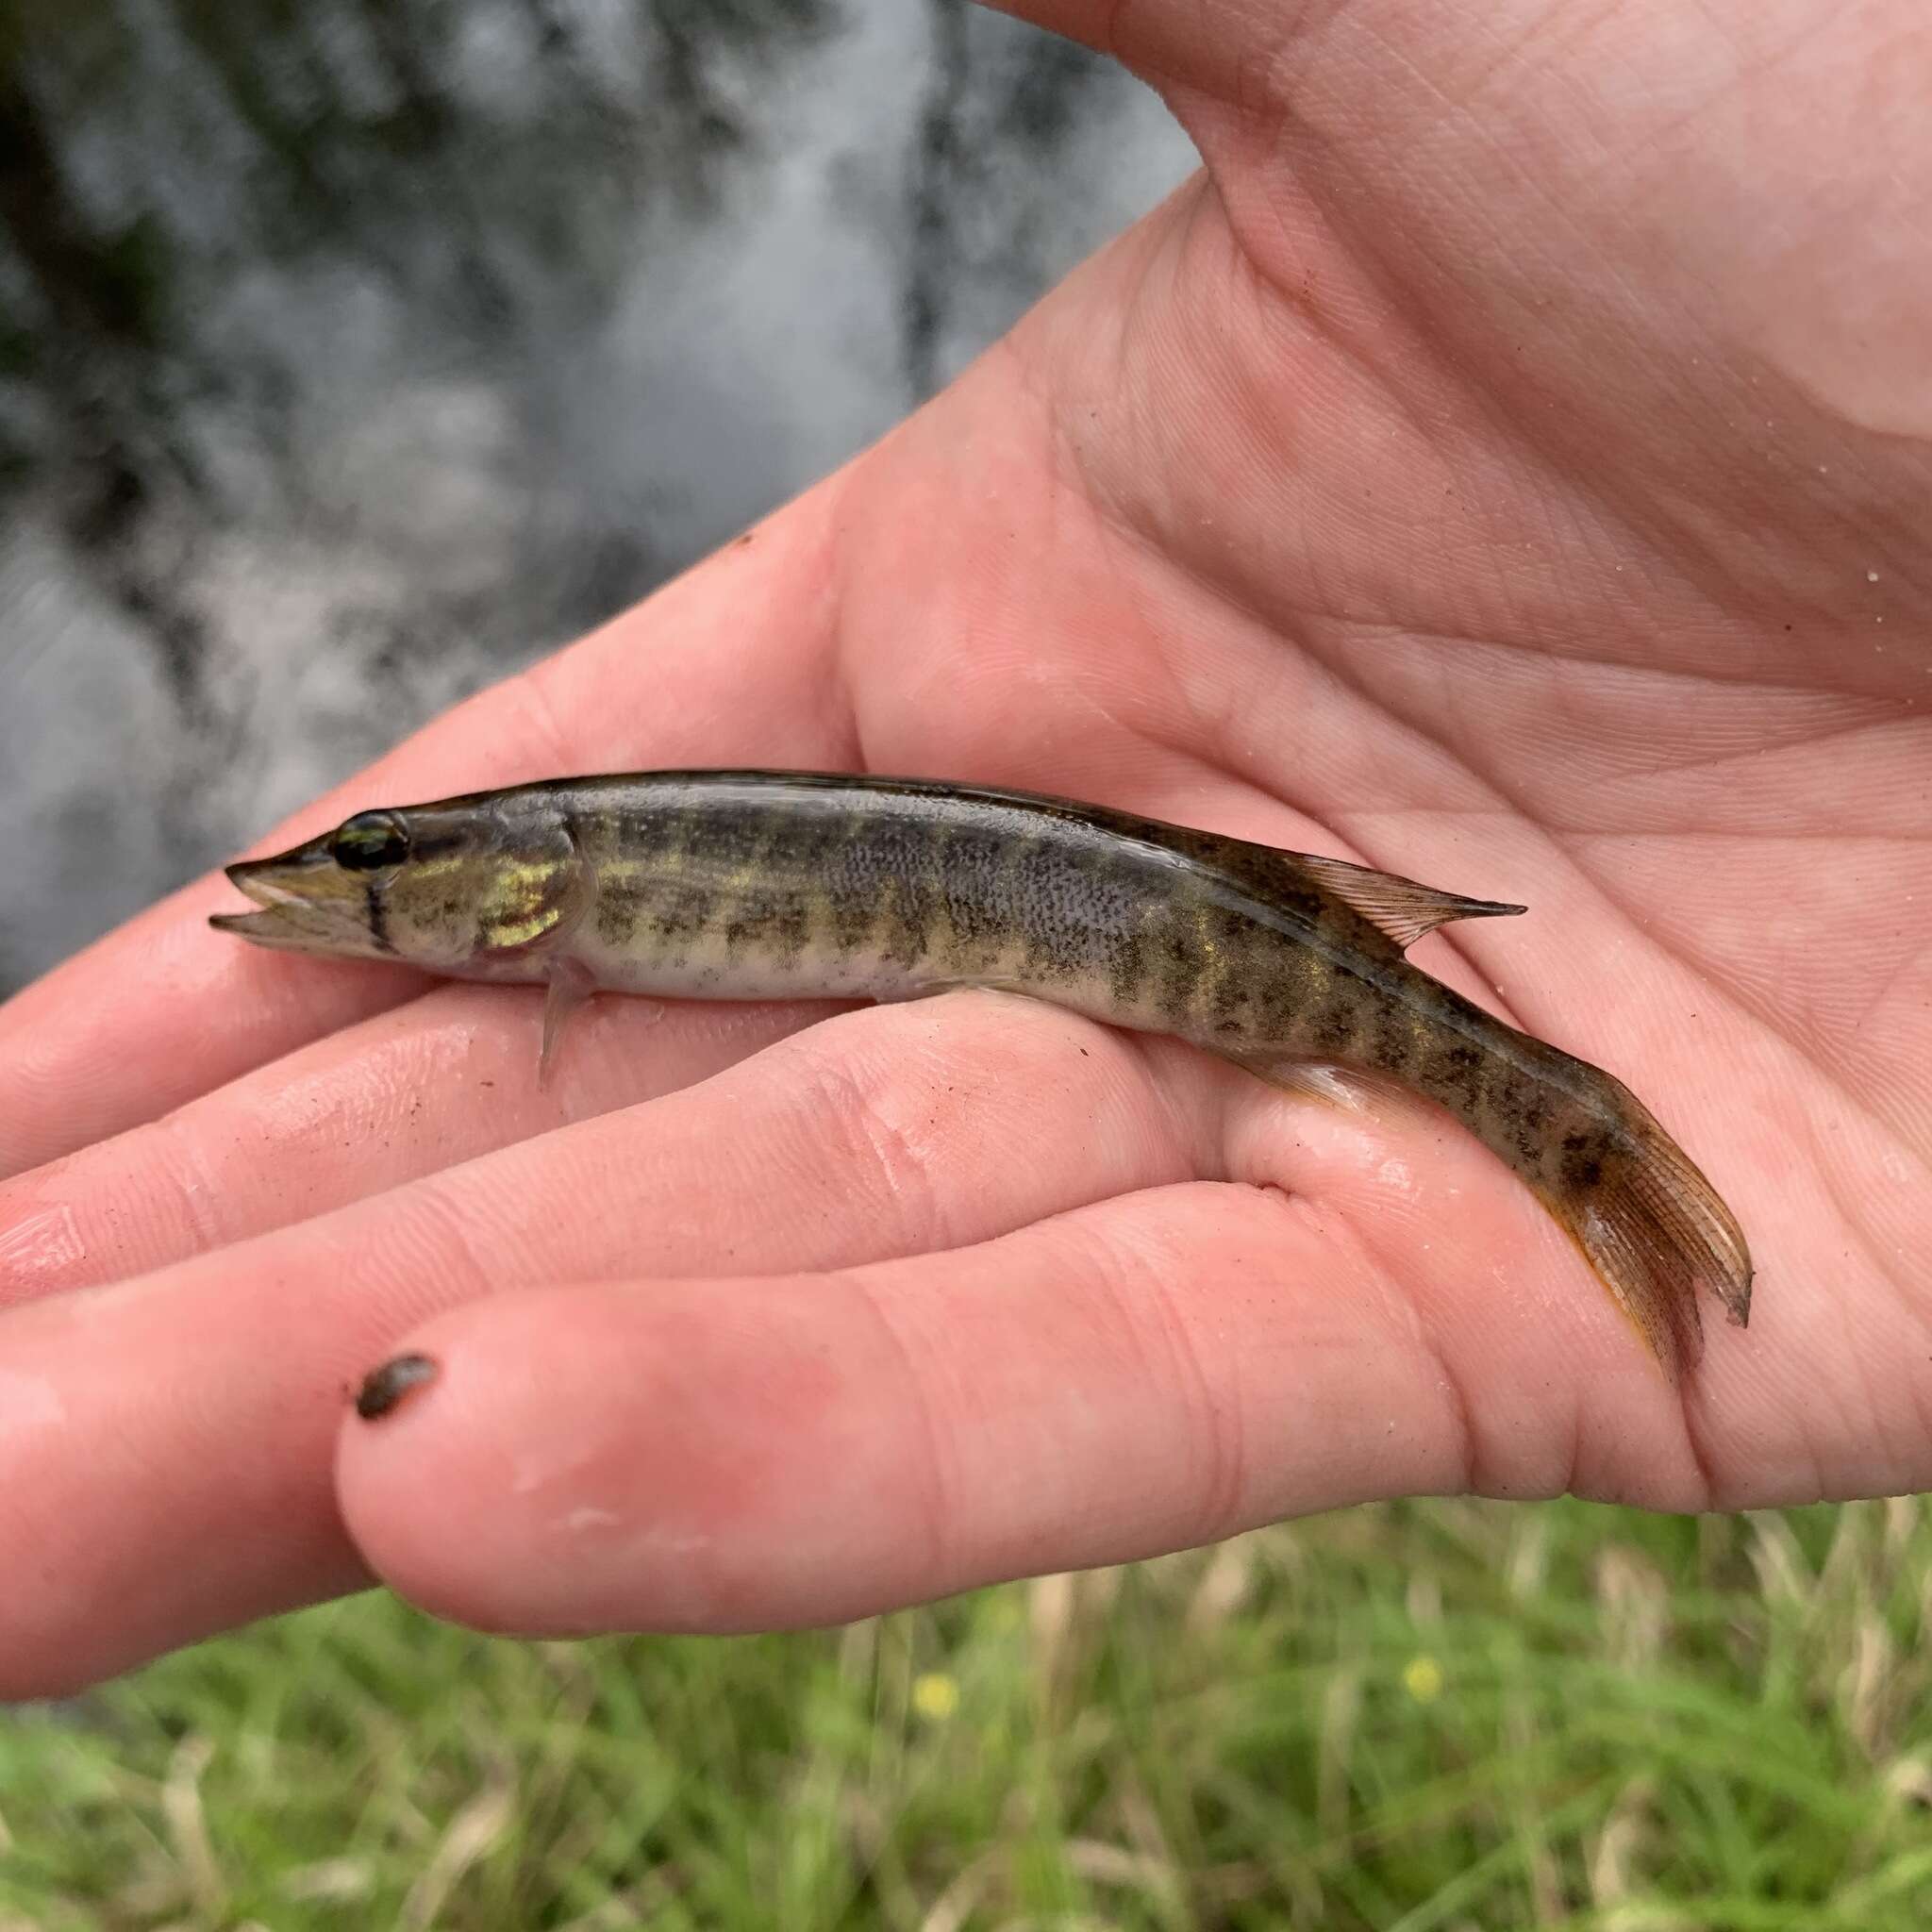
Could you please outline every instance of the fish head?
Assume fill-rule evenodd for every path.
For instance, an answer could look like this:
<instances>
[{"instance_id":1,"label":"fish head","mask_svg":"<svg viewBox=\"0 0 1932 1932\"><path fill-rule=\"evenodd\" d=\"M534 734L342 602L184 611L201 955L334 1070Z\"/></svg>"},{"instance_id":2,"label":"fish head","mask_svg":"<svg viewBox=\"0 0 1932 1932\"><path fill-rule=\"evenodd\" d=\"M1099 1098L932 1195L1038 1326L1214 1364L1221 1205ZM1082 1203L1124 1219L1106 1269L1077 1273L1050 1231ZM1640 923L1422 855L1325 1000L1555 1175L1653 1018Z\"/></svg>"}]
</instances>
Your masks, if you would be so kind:
<instances>
[{"instance_id":1,"label":"fish head","mask_svg":"<svg viewBox=\"0 0 1932 1932\"><path fill-rule=\"evenodd\" d=\"M241 861L226 868L226 876L258 909L211 916L210 925L268 947L328 957L398 960L443 974L516 977L548 940L567 930L586 900L586 879L566 818L557 809L507 810L499 805L459 800L444 804L358 811L332 830L267 858Z\"/></svg>"}]
</instances>

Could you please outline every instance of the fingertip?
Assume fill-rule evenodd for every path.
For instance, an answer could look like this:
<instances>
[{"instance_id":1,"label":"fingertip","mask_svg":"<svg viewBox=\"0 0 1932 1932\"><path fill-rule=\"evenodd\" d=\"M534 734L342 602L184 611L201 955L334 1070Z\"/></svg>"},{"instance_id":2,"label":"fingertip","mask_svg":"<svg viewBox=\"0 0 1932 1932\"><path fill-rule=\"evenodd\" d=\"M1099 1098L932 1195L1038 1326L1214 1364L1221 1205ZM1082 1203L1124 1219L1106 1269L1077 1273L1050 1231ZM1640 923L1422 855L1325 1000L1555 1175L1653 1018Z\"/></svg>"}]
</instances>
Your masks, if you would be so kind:
<instances>
[{"instance_id":1,"label":"fingertip","mask_svg":"<svg viewBox=\"0 0 1932 1932\"><path fill-rule=\"evenodd\" d=\"M337 1508L364 1562L389 1586L429 1612L485 1630L570 1636L606 1630L718 1631L837 1621L907 1593L902 1536L879 1557L868 1512L853 1508L853 1483L896 1522L918 1503L893 1439L896 1420L864 1398L890 1368L870 1334L821 1333L810 1283L788 1281L635 1283L519 1291L454 1310L404 1338L364 1381L379 1412L372 1421L352 1404L337 1441Z\"/></svg>"},{"instance_id":2,"label":"fingertip","mask_svg":"<svg viewBox=\"0 0 1932 1932\"><path fill-rule=\"evenodd\" d=\"M528 1635L563 1635L610 1626L619 1607L609 1602L602 1567L584 1547L586 1530L608 1530L620 1520L616 1507L593 1493L611 1485L612 1471L599 1468L599 1442L609 1459L608 1391L598 1387L613 1344L599 1291L545 1287L453 1309L406 1337L362 1378L344 1417L337 1448L337 1493L341 1519L364 1560L384 1583L426 1611L475 1628Z\"/></svg>"},{"instance_id":3,"label":"fingertip","mask_svg":"<svg viewBox=\"0 0 1932 1932\"><path fill-rule=\"evenodd\" d=\"M345 1391L336 1455L336 1491L341 1519L363 1560L381 1581L427 1610L462 1622L483 1622L461 1582L459 1554L469 1537L465 1522L492 1475L479 1450L492 1374L479 1355L469 1307L441 1315L402 1338Z\"/></svg>"}]
</instances>

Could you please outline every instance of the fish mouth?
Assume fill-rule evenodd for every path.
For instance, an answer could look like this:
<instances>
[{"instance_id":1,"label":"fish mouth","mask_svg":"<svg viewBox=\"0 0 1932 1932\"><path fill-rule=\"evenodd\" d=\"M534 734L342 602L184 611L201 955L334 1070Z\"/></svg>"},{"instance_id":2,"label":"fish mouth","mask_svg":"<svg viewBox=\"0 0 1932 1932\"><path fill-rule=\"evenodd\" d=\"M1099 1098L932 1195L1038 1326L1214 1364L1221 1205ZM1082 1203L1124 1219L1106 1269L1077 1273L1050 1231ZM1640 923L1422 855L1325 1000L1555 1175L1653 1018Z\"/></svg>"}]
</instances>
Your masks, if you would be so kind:
<instances>
[{"instance_id":1,"label":"fish mouth","mask_svg":"<svg viewBox=\"0 0 1932 1932\"><path fill-rule=\"evenodd\" d=\"M267 859L240 861L225 868L226 878L259 909L209 915L210 927L269 948L336 957L380 957L369 929L365 890L343 874L325 852L302 848Z\"/></svg>"}]
</instances>

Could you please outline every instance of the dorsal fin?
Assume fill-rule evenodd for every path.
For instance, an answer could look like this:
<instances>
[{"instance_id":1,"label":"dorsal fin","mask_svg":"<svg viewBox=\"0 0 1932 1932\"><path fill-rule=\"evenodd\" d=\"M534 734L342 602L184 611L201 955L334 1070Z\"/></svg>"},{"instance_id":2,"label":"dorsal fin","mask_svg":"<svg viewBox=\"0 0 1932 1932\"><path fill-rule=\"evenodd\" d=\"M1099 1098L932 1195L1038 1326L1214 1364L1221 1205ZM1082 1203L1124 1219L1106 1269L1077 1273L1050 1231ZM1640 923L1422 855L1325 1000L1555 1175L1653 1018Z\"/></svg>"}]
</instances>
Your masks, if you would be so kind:
<instances>
[{"instance_id":1,"label":"dorsal fin","mask_svg":"<svg viewBox=\"0 0 1932 1932\"><path fill-rule=\"evenodd\" d=\"M1373 924L1402 951L1440 924L1465 918L1514 915L1527 911L1524 906L1469 898L1434 889L1398 875L1379 872L1328 857L1295 854L1296 860L1318 885L1334 894Z\"/></svg>"}]
</instances>

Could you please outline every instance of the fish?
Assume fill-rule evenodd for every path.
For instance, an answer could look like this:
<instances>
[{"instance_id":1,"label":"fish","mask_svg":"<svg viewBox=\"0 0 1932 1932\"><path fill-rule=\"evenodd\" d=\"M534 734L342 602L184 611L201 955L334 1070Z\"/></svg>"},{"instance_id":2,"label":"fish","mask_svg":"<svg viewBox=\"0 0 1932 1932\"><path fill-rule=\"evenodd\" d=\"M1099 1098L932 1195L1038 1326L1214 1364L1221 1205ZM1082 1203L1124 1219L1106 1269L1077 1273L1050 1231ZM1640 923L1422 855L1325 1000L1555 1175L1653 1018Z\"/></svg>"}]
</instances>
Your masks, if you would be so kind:
<instances>
[{"instance_id":1,"label":"fish","mask_svg":"<svg viewBox=\"0 0 1932 1932\"><path fill-rule=\"evenodd\" d=\"M1174 1036L1290 1091L1355 1106L1385 1085L1444 1108L1513 1172L1574 1241L1671 1381L1678 1381L1704 1351L1700 1293L1712 1292L1735 1326L1748 1324L1753 1267L1740 1226L1703 1174L1633 1093L1610 1074L1505 1022L1415 966L1405 955L1416 939L1452 921L1524 914L1526 907L1457 895L1332 857L1297 853L1070 799L936 779L767 770L691 770L555 778L406 807L370 808L277 856L231 864L226 875L257 909L213 915L212 926L262 946L340 958L402 961L440 976L547 987L539 1078L548 1081L568 1016L594 991L713 1000L852 998L895 1002L969 986L1016 992L1130 1031Z\"/></svg>"}]
</instances>

